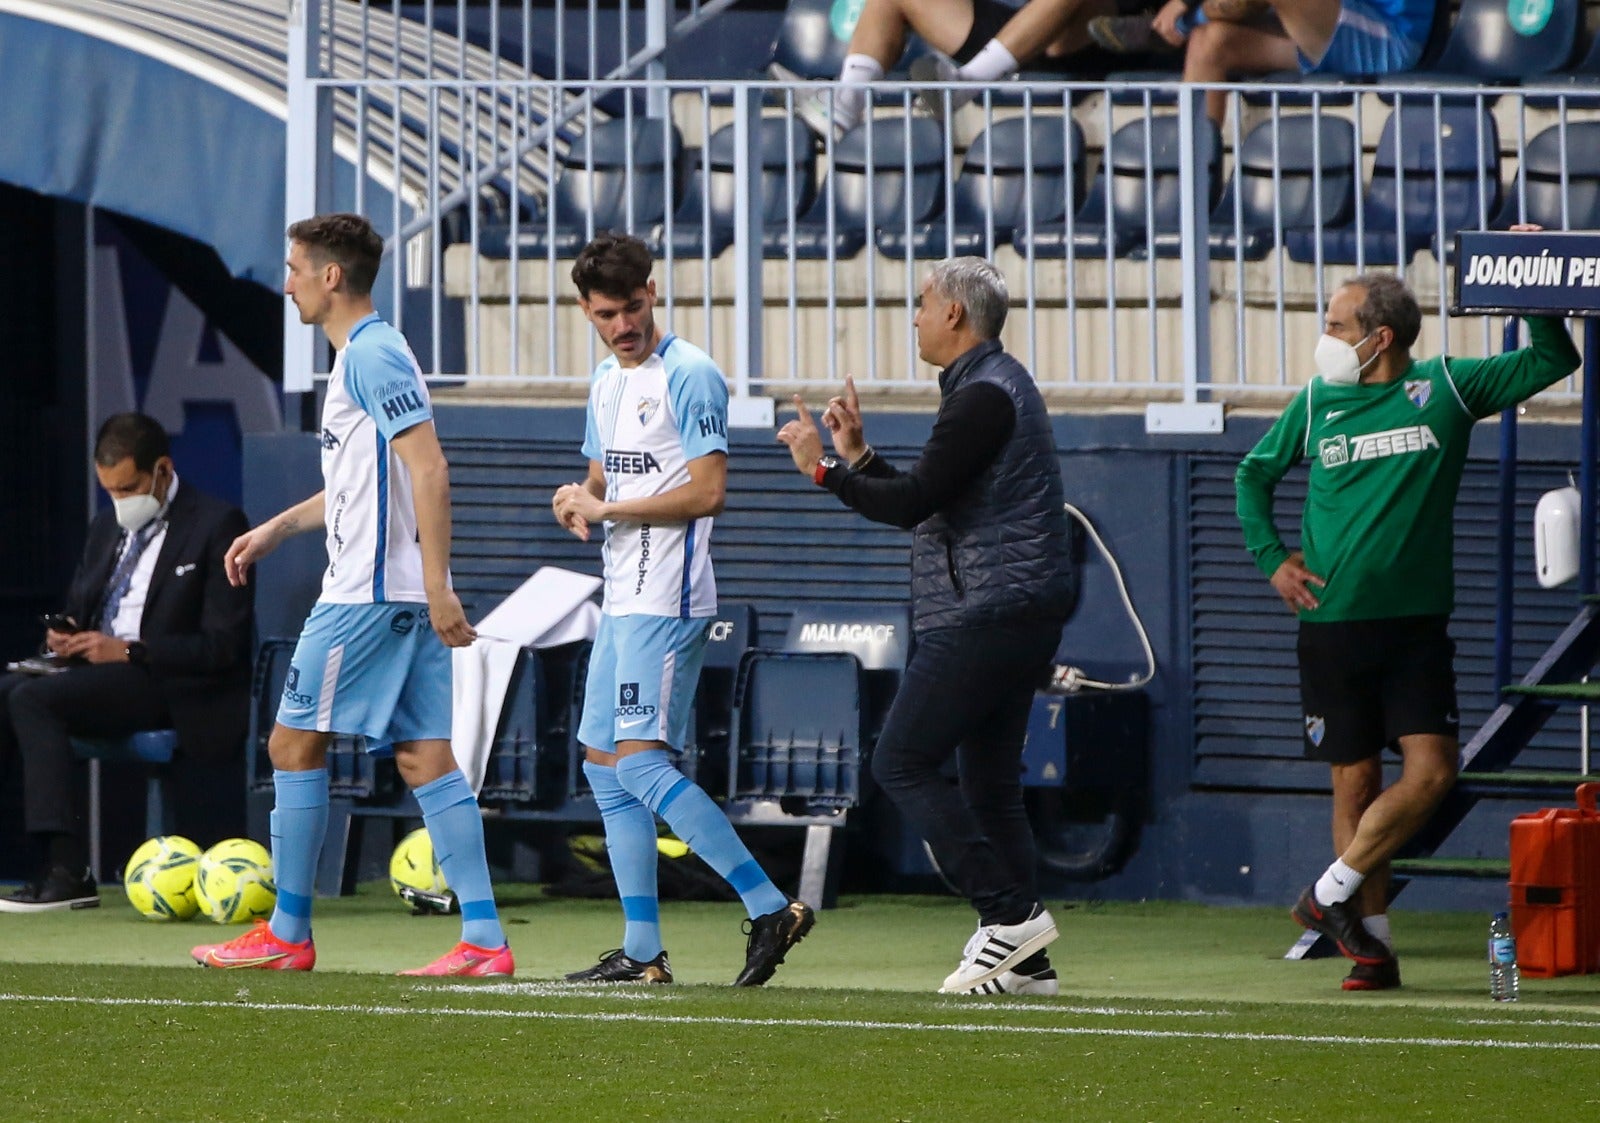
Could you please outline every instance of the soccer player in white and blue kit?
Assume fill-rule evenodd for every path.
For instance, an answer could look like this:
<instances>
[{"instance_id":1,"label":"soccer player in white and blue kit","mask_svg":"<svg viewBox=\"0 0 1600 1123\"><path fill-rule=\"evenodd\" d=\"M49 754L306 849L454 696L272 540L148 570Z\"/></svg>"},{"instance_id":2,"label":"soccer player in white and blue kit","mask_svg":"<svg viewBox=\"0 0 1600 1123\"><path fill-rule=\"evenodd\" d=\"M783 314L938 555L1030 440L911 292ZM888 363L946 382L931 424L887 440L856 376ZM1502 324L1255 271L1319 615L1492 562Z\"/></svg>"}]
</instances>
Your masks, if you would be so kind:
<instances>
[{"instance_id":1,"label":"soccer player in white and blue kit","mask_svg":"<svg viewBox=\"0 0 1600 1123\"><path fill-rule=\"evenodd\" d=\"M428 390L403 335L376 315L370 294L382 256L383 241L361 215L327 214L293 224L287 232L291 243L285 287L304 323L320 325L337 352L321 419L323 491L236 538L223 560L231 582L242 585L247 569L290 535L325 528L328 558L321 592L296 645L268 747L274 768L275 807L270 818L278 895L274 915L237 939L193 949L195 960L211 967L309 970L316 963L310 923L314 875L327 824L329 797L326 749L333 734L363 735L369 751L392 748L399 773L413 790L447 881L461 902L462 940L442 958L407 975L508 976L515 968L493 901L478 804L450 749L452 661L447 647L467 646L476 638L449 581L451 531L448 469L435 432Z\"/></svg>"},{"instance_id":2,"label":"soccer player in white and blue kit","mask_svg":"<svg viewBox=\"0 0 1600 1123\"><path fill-rule=\"evenodd\" d=\"M672 973L659 928L655 815L735 889L749 914L746 962L734 985L761 986L815 922L811 908L782 894L758 864L712 799L676 768L672 754L682 749L717 598L709 550L713 518L723 509L727 471L727 386L721 372L705 352L655 325L651 254L639 239L607 232L583 249L572 270L580 306L611 353L592 375L583 452L590 464L586 481L561 486L552 501L560 525L587 542L592 526L605 525L603 612L589 664L579 736L586 753L583 768L603 818L609 854L624 913L623 945L568 981L671 983Z\"/></svg>"}]
</instances>

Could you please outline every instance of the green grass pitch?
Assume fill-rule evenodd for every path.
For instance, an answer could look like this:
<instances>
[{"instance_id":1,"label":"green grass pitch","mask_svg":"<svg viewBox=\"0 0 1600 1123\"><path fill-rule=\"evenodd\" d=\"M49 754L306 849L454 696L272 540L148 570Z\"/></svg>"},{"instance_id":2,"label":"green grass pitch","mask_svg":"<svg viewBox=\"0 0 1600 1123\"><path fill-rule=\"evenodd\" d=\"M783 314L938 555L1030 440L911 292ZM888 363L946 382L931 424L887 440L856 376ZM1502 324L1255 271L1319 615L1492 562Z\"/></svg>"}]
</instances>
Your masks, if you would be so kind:
<instances>
[{"instance_id":1,"label":"green grass pitch","mask_svg":"<svg viewBox=\"0 0 1600 1123\"><path fill-rule=\"evenodd\" d=\"M1395 912L1406 987L1383 995L1340 992L1345 961L1287 962L1280 957L1298 933L1283 909L1225 909L1183 904L1053 904L1063 937L1051 948L1064 991L1059 998L949 998L933 993L972 930L972 913L959 901L929 897L856 897L827 912L766 989L730 989L744 952L737 905L665 903L662 921L679 983L671 987L574 989L549 982L620 942L616 903L555 901L526 886L500 889L519 971L511 983L396 979L392 972L430 960L456 940L455 918L411 918L382 885L350 898L317 902L318 970L308 974L203 971L190 963L187 948L237 932L210 924L145 922L110 888L98 910L0 918L0 1119L103 1120L693 1120L1453 1120L1591 1116L1600 1104L1600 976L1524 981L1522 1002L1500 1007L1487 1000L1484 916Z\"/></svg>"}]
</instances>

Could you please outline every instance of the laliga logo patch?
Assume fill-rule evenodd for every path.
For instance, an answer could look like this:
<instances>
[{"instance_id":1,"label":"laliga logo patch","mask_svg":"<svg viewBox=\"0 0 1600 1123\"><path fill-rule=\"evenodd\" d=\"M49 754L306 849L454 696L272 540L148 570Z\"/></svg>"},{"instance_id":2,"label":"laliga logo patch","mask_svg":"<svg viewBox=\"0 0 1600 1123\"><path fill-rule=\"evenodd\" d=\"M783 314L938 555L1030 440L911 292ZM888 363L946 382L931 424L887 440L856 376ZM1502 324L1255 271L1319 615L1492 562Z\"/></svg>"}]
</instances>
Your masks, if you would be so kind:
<instances>
[{"instance_id":1,"label":"laliga logo patch","mask_svg":"<svg viewBox=\"0 0 1600 1123\"><path fill-rule=\"evenodd\" d=\"M1427 380L1407 380L1404 384L1404 389L1407 397L1415 407L1421 409L1427 405L1431 397L1432 383Z\"/></svg>"},{"instance_id":2,"label":"laliga logo patch","mask_svg":"<svg viewBox=\"0 0 1600 1123\"><path fill-rule=\"evenodd\" d=\"M641 425L647 425L656 413L660 403L660 398L641 398L637 404L636 411Z\"/></svg>"},{"instance_id":3,"label":"laliga logo patch","mask_svg":"<svg viewBox=\"0 0 1600 1123\"><path fill-rule=\"evenodd\" d=\"M1320 746L1325 735L1325 719L1320 715L1305 715L1304 721L1306 736L1314 746Z\"/></svg>"}]
</instances>

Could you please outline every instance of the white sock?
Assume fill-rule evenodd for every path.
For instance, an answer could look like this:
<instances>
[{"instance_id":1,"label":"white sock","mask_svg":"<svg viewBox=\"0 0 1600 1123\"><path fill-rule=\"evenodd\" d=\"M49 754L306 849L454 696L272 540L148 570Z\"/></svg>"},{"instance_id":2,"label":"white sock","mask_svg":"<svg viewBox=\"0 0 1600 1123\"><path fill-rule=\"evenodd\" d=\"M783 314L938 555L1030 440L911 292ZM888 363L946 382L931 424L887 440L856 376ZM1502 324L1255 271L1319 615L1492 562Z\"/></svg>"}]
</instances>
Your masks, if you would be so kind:
<instances>
[{"instance_id":1,"label":"white sock","mask_svg":"<svg viewBox=\"0 0 1600 1123\"><path fill-rule=\"evenodd\" d=\"M1318 903L1326 906L1346 901L1352 897L1364 879L1364 875L1344 863L1342 859L1336 859L1318 880L1314 890L1314 895Z\"/></svg>"},{"instance_id":2,"label":"white sock","mask_svg":"<svg viewBox=\"0 0 1600 1123\"><path fill-rule=\"evenodd\" d=\"M1385 913L1371 916L1364 917L1362 923L1367 932L1384 943L1391 953L1395 950L1390 927L1389 919Z\"/></svg>"},{"instance_id":3,"label":"white sock","mask_svg":"<svg viewBox=\"0 0 1600 1123\"><path fill-rule=\"evenodd\" d=\"M832 117L833 122L847 131L859 124L864 113L869 93L867 86L884 78L884 67L870 56L859 54L849 54L844 59L834 97Z\"/></svg>"},{"instance_id":4,"label":"white sock","mask_svg":"<svg viewBox=\"0 0 1600 1123\"><path fill-rule=\"evenodd\" d=\"M991 39L970 61L959 67L957 74L964 81L990 81L1010 77L1019 71L1019 62L998 39Z\"/></svg>"}]
</instances>

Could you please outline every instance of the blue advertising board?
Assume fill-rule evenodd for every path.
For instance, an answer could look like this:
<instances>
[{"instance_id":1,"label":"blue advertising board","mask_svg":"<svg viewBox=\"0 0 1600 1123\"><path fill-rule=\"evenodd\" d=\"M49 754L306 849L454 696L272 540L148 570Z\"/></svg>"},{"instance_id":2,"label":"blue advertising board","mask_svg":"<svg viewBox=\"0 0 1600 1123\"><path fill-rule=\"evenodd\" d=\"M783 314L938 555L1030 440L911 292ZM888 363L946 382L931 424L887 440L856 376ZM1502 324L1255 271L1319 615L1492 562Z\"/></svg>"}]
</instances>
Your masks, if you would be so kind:
<instances>
[{"instance_id":1,"label":"blue advertising board","mask_svg":"<svg viewBox=\"0 0 1600 1123\"><path fill-rule=\"evenodd\" d=\"M1461 231L1456 236L1456 283L1452 314L1502 314L1591 315L1600 310L1600 231L1545 231L1529 232Z\"/></svg>"}]
</instances>

